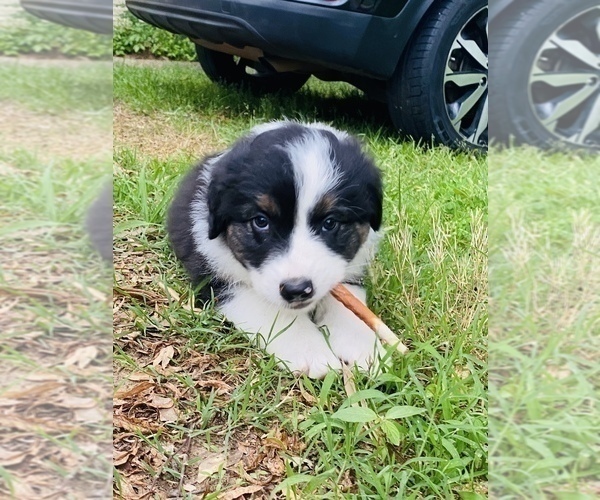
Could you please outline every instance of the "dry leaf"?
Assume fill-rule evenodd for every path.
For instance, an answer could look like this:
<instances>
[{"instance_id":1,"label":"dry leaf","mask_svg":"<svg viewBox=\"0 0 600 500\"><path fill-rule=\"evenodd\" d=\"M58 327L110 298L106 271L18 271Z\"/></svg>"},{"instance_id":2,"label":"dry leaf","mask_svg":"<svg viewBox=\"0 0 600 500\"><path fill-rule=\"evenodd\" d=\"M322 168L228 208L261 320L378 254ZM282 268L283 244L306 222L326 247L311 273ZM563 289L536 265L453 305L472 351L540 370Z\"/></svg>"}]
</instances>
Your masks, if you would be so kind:
<instances>
[{"instance_id":1,"label":"dry leaf","mask_svg":"<svg viewBox=\"0 0 600 500\"><path fill-rule=\"evenodd\" d=\"M234 500L239 498L244 495L254 493L263 489L263 486L257 485L252 485L248 486L235 488L224 493L218 496L218 500Z\"/></svg>"},{"instance_id":2,"label":"dry leaf","mask_svg":"<svg viewBox=\"0 0 600 500\"><path fill-rule=\"evenodd\" d=\"M317 402L317 398L316 398L307 392L302 383L301 381L299 385L301 395L306 402L310 404L314 404Z\"/></svg>"},{"instance_id":3,"label":"dry leaf","mask_svg":"<svg viewBox=\"0 0 600 500\"><path fill-rule=\"evenodd\" d=\"M117 438L113 445L116 446L125 446L125 449L117 449L113 447L113 464L116 466L126 463L130 457L136 457L139 451L140 445L140 441L137 439L132 439L130 434L121 434L120 437L114 436Z\"/></svg>"},{"instance_id":4,"label":"dry leaf","mask_svg":"<svg viewBox=\"0 0 600 500\"><path fill-rule=\"evenodd\" d=\"M218 472L222 466L225 466L226 460L226 455L223 453L215 453L206 451L198 465L197 483L200 484L210 477L212 475Z\"/></svg>"},{"instance_id":5,"label":"dry leaf","mask_svg":"<svg viewBox=\"0 0 600 500\"><path fill-rule=\"evenodd\" d=\"M287 451L287 446L280 438L270 436L265 438L265 444L267 447L271 447L282 450Z\"/></svg>"},{"instance_id":6,"label":"dry leaf","mask_svg":"<svg viewBox=\"0 0 600 500\"><path fill-rule=\"evenodd\" d=\"M138 394L148 389L149 388L154 386L153 382L146 381L139 384L128 390L119 391L115 394L115 398L120 399L126 399L133 396Z\"/></svg>"},{"instance_id":7,"label":"dry leaf","mask_svg":"<svg viewBox=\"0 0 600 500\"><path fill-rule=\"evenodd\" d=\"M4 416L2 420L2 425L3 429L10 429L12 428L27 432L35 436L41 427L46 431L50 430L69 431L73 431L74 427L72 423L65 424L46 419L28 418L20 416Z\"/></svg>"},{"instance_id":8,"label":"dry leaf","mask_svg":"<svg viewBox=\"0 0 600 500\"><path fill-rule=\"evenodd\" d=\"M55 382L48 382L37 385L33 385L28 388L24 389L20 389L17 391L8 391L3 393L3 397L12 398L23 399L42 394L46 394L45 395L54 389L62 387L62 384Z\"/></svg>"},{"instance_id":9,"label":"dry leaf","mask_svg":"<svg viewBox=\"0 0 600 500\"><path fill-rule=\"evenodd\" d=\"M84 286L77 282L72 282L73 286L78 289L87 293L93 298L101 302L105 302L107 299L107 295L104 293L96 289L89 286Z\"/></svg>"},{"instance_id":10,"label":"dry leaf","mask_svg":"<svg viewBox=\"0 0 600 500\"><path fill-rule=\"evenodd\" d=\"M555 379L560 380L570 377L572 374L571 370L565 366L555 366L551 365L546 367L547 373Z\"/></svg>"},{"instance_id":11,"label":"dry leaf","mask_svg":"<svg viewBox=\"0 0 600 500\"><path fill-rule=\"evenodd\" d=\"M60 405L69 408L92 408L97 406L96 401L92 398L88 398L68 395L67 393L60 398Z\"/></svg>"},{"instance_id":12,"label":"dry leaf","mask_svg":"<svg viewBox=\"0 0 600 500\"><path fill-rule=\"evenodd\" d=\"M93 423L97 422L101 422L105 420L109 421L110 413L103 409L96 407L92 408L76 409L74 413L76 421L81 422Z\"/></svg>"},{"instance_id":13,"label":"dry leaf","mask_svg":"<svg viewBox=\"0 0 600 500\"><path fill-rule=\"evenodd\" d=\"M34 372L27 374L26 380L31 381L55 381L63 383L65 382L65 378L64 374L49 372Z\"/></svg>"},{"instance_id":14,"label":"dry leaf","mask_svg":"<svg viewBox=\"0 0 600 500\"><path fill-rule=\"evenodd\" d=\"M78 368L83 369L87 367L91 362L97 358L99 352L96 346L87 346L85 347L81 347L77 349L66 358L62 364L65 366L71 366L76 365Z\"/></svg>"},{"instance_id":15,"label":"dry leaf","mask_svg":"<svg viewBox=\"0 0 600 500\"><path fill-rule=\"evenodd\" d=\"M138 419L130 419L125 417L121 415L113 415L113 427L117 429L121 428L133 433L150 433L157 432L160 428L159 426L151 422L145 421Z\"/></svg>"},{"instance_id":16,"label":"dry leaf","mask_svg":"<svg viewBox=\"0 0 600 500\"><path fill-rule=\"evenodd\" d=\"M177 410L173 407L169 407L171 408L160 408L159 411L159 416L161 421L164 422L175 422L177 421L179 416Z\"/></svg>"},{"instance_id":17,"label":"dry leaf","mask_svg":"<svg viewBox=\"0 0 600 500\"><path fill-rule=\"evenodd\" d=\"M180 301L180 295L176 291L164 284L164 283L160 282L159 285L165 292L168 298L172 299L173 301L178 302Z\"/></svg>"},{"instance_id":18,"label":"dry leaf","mask_svg":"<svg viewBox=\"0 0 600 500\"><path fill-rule=\"evenodd\" d=\"M160 409L172 408L175 404L171 398L165 397L155 394L153 394L151 400L148 404L155 408Z\"/></svg>"},{"instance_id":19,"label":"dry leaf","mask_svg":"<svg viewBox=\"0 0 600 500\"><path fill-rule=\"evenodd\" d=\"M113 464L114 466L118 466L122 465L127 462L132 454L130 451L123 451L119 452L115 450L113 450Z\"/></svg>"},{"instance_id":20,"label":"dry leaf","mask_svg":"<svg viewBox=\"0 0 600 500\"><path fill-rule=\"evenodd\" d=\"M152 363L154 367L161 366L163 369L166 368L172 359L175 353L173 346L169 345L170 346L163 347L155 358Z\"/></svg>"},{"instance_id":21,"label":"dry leaf","mask_svg":"<svg viewBox=\"0 0 600 500\"><path fill-rule=\"evenodd\" d=\"M13 407L21 403L18 399L10 399L2 397L1 399L0 397L0 407Z\"/></svg>"},{"instance_id":22,"label":"dry leaf","mask_svg":"<svg viewBox=\"0 0 600 500\"><path fill-rule=\"evenodd\" d=\"M274 476L282 476L285 471L285 465L283 461L280 457L276 455L276 456L264 460L263 464L269 472L271 474Z\"/></svg>"},{"instance_id":23,"label":"dry leaf","mask_svg":"<svg viewBox=\"0 0 600 500\"><path fill-rule=\"evenodd\" d=\"M221 380L215 379L210 379L208 380L202 380L198 382L198 385L203 388L208 387L217 389L216 394L219 395L223 395L232 392L233 387L226 383Z\"/></svg>"},{"instance_id":24,"label":"dry leaf","mask_svg":"<svg viewBox=\"0 0 600 500\"><path fill-rule=\"evenodd\" d=\"M14 498L28 498L32 499L35 498L39 498L39 492L30 486L26 482L18 480L13 483L14 493ZM27 481L30 481L30 478L27 478Z\"/></svg>"},{"instance_id":25,"label":"dry leaf","mask_svg":"<svg viewBox=\"0 0 600 500\"><path fill-rule=\"evenodd\" d=\"M20 464L24 460L28 453L27 451L11 451L4 448L0 447L0 463L3 467Z\"/></svg>"},{"instance_id":26,"label":"dry leaf","mask_svg":"<svg viewBox=\"0 0 600 500\"><path fill-rule=\"evenodd\" d=\"M342 370L344 385L348 398L357 392L356 385L353 373L348 366L344 363L342 363Z\"/></svg>"},{"instance_id":27,"label":"dry leaf","mask_svg":"<svg viewBox=\"0 0 600 500\"><path fill-rule=\"evenodd\" d=\"M455 372L457 376L461 379L465 379L469 377L471 374L470 368L457 366L455 368Z\"/></svg>"}]
</instances>

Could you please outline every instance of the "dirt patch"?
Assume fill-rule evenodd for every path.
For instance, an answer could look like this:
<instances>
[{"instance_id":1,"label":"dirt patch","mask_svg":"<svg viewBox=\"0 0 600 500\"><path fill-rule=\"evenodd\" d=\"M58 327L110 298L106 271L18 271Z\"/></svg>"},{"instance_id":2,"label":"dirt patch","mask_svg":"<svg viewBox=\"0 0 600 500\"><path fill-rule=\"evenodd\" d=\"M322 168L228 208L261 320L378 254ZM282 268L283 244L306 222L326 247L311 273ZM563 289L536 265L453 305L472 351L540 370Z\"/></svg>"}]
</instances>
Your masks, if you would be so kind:
<instances>
[{"instance_id":1,"label":"dirt patch","mask_svg":"<svg viewBox=\"0 0 600 500\"><path fill-rule=\"evenodd\" d=\"M109 129L100 127L96 122L96 117L72 113L62 114L49 114L36 112L20 105L8 102L4 102L0 108L0 134L1 142L0 151L6 153L21 149L34 153L43 160L48 160L54 158L69 158L75 160L85 160L93 158L106 159L110 158L112 136Z\"/></svg>"},{"instance_id":2,"label":"dirt patch","mask_svg":"<svg viewBox=\"0 0 600 500\"><path fill-rule=\"evenodd\" d=\"M138 54L130 54L125 57L113 57L113 62L117 64L122 64L134 66L151 67L158 67L166 65L171 65L187 66L197 68L199 71L199 66L197 62L193 61L175 61L147 54L142 53Z\"/></svg>"},{"instance_id":3,"label":"dirt patch","mask_svg":"<svg viewBox=\"0 0 600 500\"><path fill-rule=\"evenodd\" d=\"M165 115L156 115L150 116L135 112L121 104L115 103L113 116L114 126L114 144L116 148L121 147L135 148L137 152L149 157L160 159L165 159L183 153L195 158L200 158L219 149L220 145L215 139L213 134L199 132L195 130L192 124L184 128L175 125L170 117Z\"/></svg>"}]
</instances>

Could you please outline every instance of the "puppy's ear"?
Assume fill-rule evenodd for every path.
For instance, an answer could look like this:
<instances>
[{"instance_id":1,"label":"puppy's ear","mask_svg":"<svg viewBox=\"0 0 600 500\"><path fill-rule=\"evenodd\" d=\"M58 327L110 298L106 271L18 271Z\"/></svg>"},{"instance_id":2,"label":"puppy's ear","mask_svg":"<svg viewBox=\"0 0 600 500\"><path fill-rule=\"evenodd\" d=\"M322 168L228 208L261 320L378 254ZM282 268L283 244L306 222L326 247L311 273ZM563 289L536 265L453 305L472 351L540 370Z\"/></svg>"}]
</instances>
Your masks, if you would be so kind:
<instances>
[{"instance_id":1,"label":"puppy's ear","mask_svg":"<svg viewBox=\"0 0 600 500\"><path fill-rule=\"evenodd\" d=\"M226 228L230 221L230 220L226 215L226 211L223 206L225 202L224 198L225 185L217 180L214 180L209 184L207 196L207 203L209 211L208 218L209 231L208 236L210 240L217 238Z\"/></svg>"},{"instance_id":2,"label":"puppy's ear","mask_svg":"<svg viewBox=\"0 0 600 500\"><path fill-rule=\"evenodd\" d=\"M369 222L374 231L378 231L381 225L382 219L382 203L383 193L381 181L378 178L375 183L369 184L367 188L370 207L370 218Z\"/></svg>"},{"instance_id":3,"label":"puppy's ear","mask_svg":"<svg viewBox=\"0 0 600 500\"><path fill-rule=\"evenodd\" d=\"M237 190L241 173L245 171L244 163L250 144L250 138L244 137L236 142L230 149L216 157L211 170L212 174L207 190L207 203L209 211L208 218L209 231L208 236L211 240L217 238L228 226L232 220L232 213L236 208Z\"/></svg>"},{"instance_id":4,"label":"puppy's ear","mask_svg":"<svg viewBox=\"0 0 600 500\"><path fill-rule=\"evenodd\" d=\"M382 207L383 191L381 174L374 161L364 150L362 144L354 137L350 136L341 140L333 134L330 135L332 161L344 166L345 176L353 181L348 185L349 191L349 198L360 208L361 216L361 222L368 222L374 231L378 231L382 221Z\"/></svg>"},{"instance_id":5,"label":"puppy's ear","mask_svg":"<svg viewBox=\"0 0 600 500\"><path fill-rule=\"evenodd\" d=\"M370 158L366 157L366 162L362 170L363 176L362 181L365 188L366 207L369 218L369 223L374 231L378 231L382 222L382 212L383 194L382 177L380 172L374 163Z\"/></svg>"}]
</instances>

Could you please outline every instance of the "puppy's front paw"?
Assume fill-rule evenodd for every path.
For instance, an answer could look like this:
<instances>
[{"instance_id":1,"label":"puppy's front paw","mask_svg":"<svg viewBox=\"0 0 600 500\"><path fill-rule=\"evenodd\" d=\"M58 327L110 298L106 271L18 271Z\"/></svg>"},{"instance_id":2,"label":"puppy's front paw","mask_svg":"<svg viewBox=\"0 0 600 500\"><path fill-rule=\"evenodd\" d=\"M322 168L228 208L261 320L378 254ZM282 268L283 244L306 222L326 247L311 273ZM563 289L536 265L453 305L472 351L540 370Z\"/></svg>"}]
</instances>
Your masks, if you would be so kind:
<instances>
[{"instance_id":1,"label":"puppy's front paw","mask_svg":"<svg viewBox=\"0 0 600 500\"><path fill-rule=\"evenodd\" d=\"M343 329L338 326L331 331L330 342L332 349L338 357L348 364L352 366L356 364L362 370L367 371L372 367L377 365L380 358L385 354L385 350L376 336L367 326L359 322L354 322L354 325L348 325Z\"/></svg>"},{"instance_id":2,"label":"puppy's front paw","mask_svg":"<svg viewBox=\"0 0 600 500\"><path fill-rule=\"evenodd\" d=\"M363 322L336 300L332 299L327 302L327 311L322 321L329 330L329 341L331 348L337 357L350 365L356 365L361 369L367 371L378 364L381 357L385 354L385 350L374 332Z\"/></svg>"},{"instance_id":3,"label":"puppy's front paw","mask_svg":"<svg viewBox=\"0 0 600 500\"><path fill-rule=\"evenodd\" d=\"M312 378L322 378L332 369L341 370L341 362L336 355L327 344L324 338L320 336L320 332L315 332L314 336L300 335L300 339L279 339L267 346L267 351L280 360L282 365L286 366L289 370L296 374L305 374Z\"/></svg>"}]
</instances>

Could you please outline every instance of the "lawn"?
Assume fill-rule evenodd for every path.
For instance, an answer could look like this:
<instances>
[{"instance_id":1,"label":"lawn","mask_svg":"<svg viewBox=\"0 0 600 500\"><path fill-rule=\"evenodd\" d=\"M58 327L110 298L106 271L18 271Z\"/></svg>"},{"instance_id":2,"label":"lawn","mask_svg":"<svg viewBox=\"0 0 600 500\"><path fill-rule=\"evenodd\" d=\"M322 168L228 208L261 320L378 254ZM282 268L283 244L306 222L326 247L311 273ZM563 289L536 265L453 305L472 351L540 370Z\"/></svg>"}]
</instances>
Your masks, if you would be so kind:
<instances>
[{"instance_id":1,"label":"lawn","mask_svg":"<svg viewBox=\"0 0 600 500\"><path fill-rule=\"evenodd\" d=\"M366 100L349 86L312 81L296 95L260 97L213 85L193 63L127 64L117 62L114 69L115 127L114 193L115 197L115 403L115 458L117 494L125 498L178 496L188 498L286 497L291 498L484 498L487 491L487 343L487 241L486 158L439 148L423 148L399 138L387 120L385 107ZM368 277L369 305L411 347L408 356L392 355L391 366L371 375L354 373L356 392L350 396L341 374L332 372L323 380L294 377L282 370L211 308L195 309L186 277L169 248L164 229L165 211L182 174L204 155L226 147L251 126L282 117L325 122L359 135L383 172L385 184L384 239Z\"/></svg>"},{"instance_id":2,"label":"lawn","mask_svg":"<svg viewBox=\"0 0 600 500\"><path fill-rule=\"evenodd\" d=\"M600 276L598 264L600 253L600 217L598 213L600 157L572 154L549 154L526 148L516 150L494 151L489 154L490 280L490 492L497 498L534 498L591 499L600 496L600 437L599 433L600 339L598 327L600 319Z\"/></svg>"},{"instance_id":3,"label":"lawn","mask_svg":"<svg viewBox=\"0 0 600 500\"><path fill-rule=\"evenodd\" d=\"M89 498L89 491L95 491L99 496L110 494L111 420L111 272L91 248L83 223L88 208L110 176L111 131L110 126L112 77L109 64L80 61L65 67L59 62L30 61L23 63L4 61L0 70L0 137L0 208L2 247L0 254L0 394L3 428L0 440L0 497L5 498Z\"/></svg>"}]
</instances>

